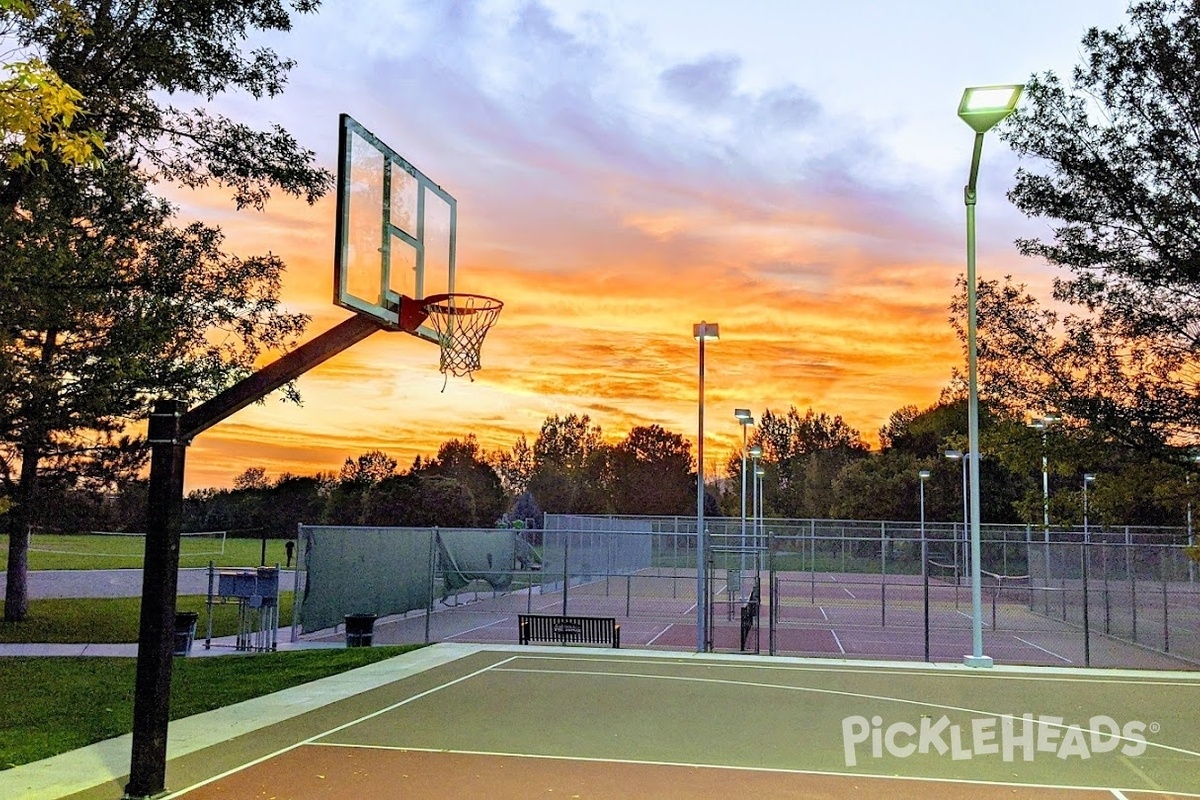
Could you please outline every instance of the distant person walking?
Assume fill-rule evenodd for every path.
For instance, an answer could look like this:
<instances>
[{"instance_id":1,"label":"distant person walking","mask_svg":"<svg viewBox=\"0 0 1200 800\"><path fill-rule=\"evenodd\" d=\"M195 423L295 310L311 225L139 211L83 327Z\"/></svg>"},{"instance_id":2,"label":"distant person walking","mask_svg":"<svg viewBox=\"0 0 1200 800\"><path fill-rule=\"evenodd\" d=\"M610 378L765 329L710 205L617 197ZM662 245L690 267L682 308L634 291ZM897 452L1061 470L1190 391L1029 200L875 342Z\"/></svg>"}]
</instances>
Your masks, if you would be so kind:
<instances>
[{"instance_id":1,"label":"distant person walking","mask_svg":"<svg viewBox=\"0 0 1200 800\"><path fill-rule=\"evenodd\" d=\"M286 566L290 569L294 553L295 547L294 542L290 540L285 542L286 558Z\"/></svg>"}]
</instances>

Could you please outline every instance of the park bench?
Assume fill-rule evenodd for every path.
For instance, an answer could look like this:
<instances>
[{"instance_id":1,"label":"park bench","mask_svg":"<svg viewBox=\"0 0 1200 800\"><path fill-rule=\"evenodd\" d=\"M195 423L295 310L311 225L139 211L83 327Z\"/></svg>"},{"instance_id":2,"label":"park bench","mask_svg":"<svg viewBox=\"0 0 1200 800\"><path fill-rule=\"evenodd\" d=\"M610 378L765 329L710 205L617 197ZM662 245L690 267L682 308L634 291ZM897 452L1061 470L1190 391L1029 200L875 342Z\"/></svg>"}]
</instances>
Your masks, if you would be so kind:
<instances>
[{"instance_id":1,"label":"park bench","mask_svg":"<svg viewBox=\"0 0 1200 800\"><path fill-rule=\"evenodd\" d=\"M556 615L536 615L520 614L519 619L519 643L524 645L534 641L556 642L564 644L605 644L611 642L613 648L620 648L620 626L614 618Z\"/></svg>"},{"instance_id":2,"label":"park bench","mask_svg":"<svg viewBox=\"0 0 1200 800\"><path fill-rule=\"evenodd\" d=\"M741 611L740 623L741 643L741 650L745 652L747 639L749 634L757 623L757 619L759 611L759 590L757 586L752 591L749 599L746 605L742 606Z\"/></svg>"}]
</instances>

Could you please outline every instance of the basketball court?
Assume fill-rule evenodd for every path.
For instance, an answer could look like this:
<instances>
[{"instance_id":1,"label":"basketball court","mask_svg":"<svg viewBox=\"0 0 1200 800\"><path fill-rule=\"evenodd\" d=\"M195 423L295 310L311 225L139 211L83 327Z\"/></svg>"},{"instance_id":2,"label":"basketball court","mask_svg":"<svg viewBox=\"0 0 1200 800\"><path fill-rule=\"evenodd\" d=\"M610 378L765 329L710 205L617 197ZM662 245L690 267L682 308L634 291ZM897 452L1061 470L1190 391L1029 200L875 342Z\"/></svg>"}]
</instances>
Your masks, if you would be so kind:
<instances>
[{"instance_id":1,"label":"basketball court","mask_svg":"<svg viewBox=\"0 0 1200 800\"><path fill-rule=\"evenodd\" d=\"M205 800L221 798L497 797L659 798L892 796L899 798L955 797L1128 798L1200 797L1200 742L1193 715L1200 702L1200 679L1185 673L998 667L987 672L956 665L938 666L557 647L442 644L373 665L376 686L306 710L307 695L336 694L329 686L356 679L353 672L171 725L205 730L208 741L189 738L168 761L166 797ZM113 775L105 784L69 796L78 800L118 797L125 778ZM266 707L298 709L291 717L258 710Z\"/></svg>"}]
</instances>

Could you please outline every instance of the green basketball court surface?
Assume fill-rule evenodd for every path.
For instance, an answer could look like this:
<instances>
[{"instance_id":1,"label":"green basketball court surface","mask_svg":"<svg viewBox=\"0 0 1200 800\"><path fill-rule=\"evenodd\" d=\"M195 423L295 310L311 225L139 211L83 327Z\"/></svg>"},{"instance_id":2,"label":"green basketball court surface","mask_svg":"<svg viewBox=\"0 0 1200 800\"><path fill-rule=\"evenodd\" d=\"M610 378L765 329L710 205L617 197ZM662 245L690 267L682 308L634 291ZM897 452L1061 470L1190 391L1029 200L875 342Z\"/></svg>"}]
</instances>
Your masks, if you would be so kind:
<instances>
[{"instance_id":1,"label":"green basketball court surface","mask_svg":"<svg viewBox=\"0 0 1200 800\"><path fill-rule=\"evenodd\" d=\"M1200 797L1200 732L1194 717L1200 702L1200 677L1181 672L998 667L979 671L958 666L555 647L441 644L322 681L171 724L167 798L538 797L842 797L846 796L1100 798ZM0 796L88 800L120 798L129 764L126 737L0 774Z\"/></svg>"}]
</instances>

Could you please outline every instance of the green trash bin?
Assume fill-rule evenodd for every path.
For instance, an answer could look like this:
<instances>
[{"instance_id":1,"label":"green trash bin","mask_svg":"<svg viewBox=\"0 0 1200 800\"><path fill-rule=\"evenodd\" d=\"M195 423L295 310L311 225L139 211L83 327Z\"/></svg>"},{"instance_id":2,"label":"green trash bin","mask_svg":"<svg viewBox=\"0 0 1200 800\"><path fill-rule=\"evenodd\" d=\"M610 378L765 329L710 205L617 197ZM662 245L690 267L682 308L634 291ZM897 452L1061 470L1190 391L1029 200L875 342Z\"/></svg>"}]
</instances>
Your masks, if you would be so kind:
<instances>
[{"instance_id":1,"label":"green trash bin","mask_svg":"<svg viewBox=\"0 0 1200 800\"><path fill-rule=\"evenodd\" d=\"M191 647L194 640L198 618L198 612L177 612L175 616L175 633L174 656L187 656L190 652Z\"/></svg>"},{"instance_id":2,"label":"green trash bin","mask_svg":"<svg viewBox=\"0 0 1200 800\"><path fill-rule=\"evenodd\" d=\"M372 614L351 614L345 616L346 647L368 647L372 645L373 639L373 626L377 615Z\"/></svg>"}]
</instances>

